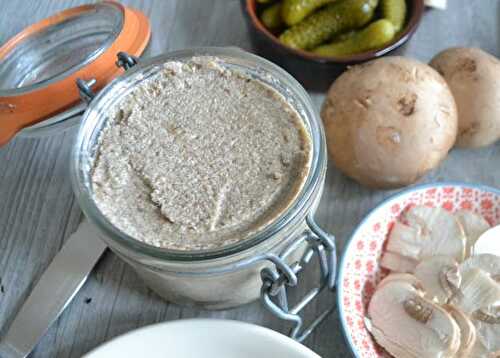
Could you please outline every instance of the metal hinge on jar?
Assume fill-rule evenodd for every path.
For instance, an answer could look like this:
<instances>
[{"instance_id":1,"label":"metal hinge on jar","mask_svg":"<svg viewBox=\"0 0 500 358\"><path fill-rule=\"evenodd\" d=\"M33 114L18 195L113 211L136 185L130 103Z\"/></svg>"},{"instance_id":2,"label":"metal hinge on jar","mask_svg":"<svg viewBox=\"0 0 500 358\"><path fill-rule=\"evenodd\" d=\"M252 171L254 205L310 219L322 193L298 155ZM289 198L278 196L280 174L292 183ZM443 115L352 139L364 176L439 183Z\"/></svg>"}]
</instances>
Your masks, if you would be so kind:
<instances>
[{"instance_id":1,"label":"metal hinge on jar","mask_svg":"<svg viewBox=\"0 0 500 358\"><path fill-rule=\"evenodd\" d=\"M306 327L304 327L304 320L300 314L305 307L312 301L325 289L331 291L335 288L336 272L336 250L334 237L326 233L317 225L312 216L307 216L306 221L310 230L304 233L290 244L279 256L271 254L265 255L262 259L272 262L276 268L265 267L261 273L263 283L261 291L261 299L266 308L276 316L293 324L290 334L291 338L301 342L307 338L311 333L334 309L334 305L325 310ZM297 286L299 282L299 275L315 256L319 259L320 271L320 278L319 285L310 289L304 297L292 307L289 306L287 290ZM299 260L291 264L287 264L287 258L293 253L303 247L304 243L306 247L305 252Z\"/></svg>"},{"instance_id":2,"label":"metal hinge on jar","mask_svg":"<svg viewBox=\"0 0 500 358\"><path fill-rule=\"evenodd\" d=\"M122 68L126 71L131 68L135 66L138 62L138 57L127 54L129 53L123 52L119 52L117 55L117 59L116 63L115 63L117 67L121 67Z\"/></svg>"},{"instance_id":3,"label":"metal hinge on jar","mask_svg":"<svg viewBox=\"0 0 500 358\"><path fill-rule=\"evenodd\" d=\"M76 84L79 90L80 96L85 103L89 103L95 96L96 95L92 88L96 83L96 79L91 79L87 81L86 81L82 79L78 78L76 82Z\"/></svg>"},{"instance_id":4,"label":"metal hinge on jar","mask_svg":"<svg viewBox=\"0 0 500 358\"><path fill-rule=\"evenodd\" d=\"M89 103L97 94L91 89L96 83L96 79L91 79L86 81L78 77L76 84L79 90L80 96L84 102ZM126 71L138 64L138 58L129 54L125 52L118 52L117 57L116 66L122 68Z\"/></svg>"}]
</instances>

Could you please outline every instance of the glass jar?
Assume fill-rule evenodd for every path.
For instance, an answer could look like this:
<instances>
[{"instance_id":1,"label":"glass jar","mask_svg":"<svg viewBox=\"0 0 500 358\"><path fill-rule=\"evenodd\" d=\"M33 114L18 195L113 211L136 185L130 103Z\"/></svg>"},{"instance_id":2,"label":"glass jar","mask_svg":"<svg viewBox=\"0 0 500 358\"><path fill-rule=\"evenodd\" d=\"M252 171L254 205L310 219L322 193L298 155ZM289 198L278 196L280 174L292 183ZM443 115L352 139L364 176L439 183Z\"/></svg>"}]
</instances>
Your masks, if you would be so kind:
<instances>
[{"instance_id":1,"label":"glass jar","mask_svg":"<svg viewBox=\"0 0 500 358\"><path fill-rule=\"evenodd\" d=\"M313 215L319 203L325 180L327 158L324 131L307 93L296 80L283 70L269 61L235 48L199 48L173 52L146 60L134 66L135 61L122 61L127 69L126 73L112 82L91 99L84 114L72 155L71 175L74 191L82 209L87 217L102 233L102 238L116 254L132 266L146 283L161 296L169 301L185 305L194 305L209 309L223 309L248 303L262 297L264 304L280 317L295 322L295 338L299 339L302 322L299 315L300 307L289 308L286 299L286 287L297 286L297 275L316 253L320 260L321 284L308 294L304 301L308 302L324 287L333 289L335 277L335 250L333 238L322 231L314 222ZM107 111L135 86L159 72L166 61L184 61L200 55L217 56L224 65L265 83L283 95L287 102L296 109L310 134L313 149L310 169L304 186L293 204L273 222L258 233L243 241L216 250L186 251L169 250L151 246L134 239L112 225L100 211L93 200L90 172L100 132L107 120Z\"/></svg>"}]
</instances>

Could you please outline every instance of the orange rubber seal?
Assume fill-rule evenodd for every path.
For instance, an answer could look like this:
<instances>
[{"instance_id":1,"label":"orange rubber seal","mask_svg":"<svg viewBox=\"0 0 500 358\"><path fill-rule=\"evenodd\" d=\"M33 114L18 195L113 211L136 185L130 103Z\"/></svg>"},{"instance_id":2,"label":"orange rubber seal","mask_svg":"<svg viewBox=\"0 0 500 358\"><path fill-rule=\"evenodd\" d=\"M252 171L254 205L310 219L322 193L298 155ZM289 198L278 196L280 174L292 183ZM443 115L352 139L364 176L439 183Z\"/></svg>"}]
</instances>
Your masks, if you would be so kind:
<instances>
[{"instance_id":1,"label":"orange rubber seal","mask_svg":"<svg viewBox=\"0 0 500 358\"><path fill-rule=\"evenodd\" d=\"M91 62L82 68L72 73L60 80L29 92L10 96L0 96L0 146L4 145L18 132L23 128L42 121L79 103L81 98L75 81L79 78L85 80L96 79L93 89L99 90L124 71L115 65L117 52L123 51L136 56L141 55L149 41L151 33L150 25L146 16L140 11L126 7L114 1L104 1L104 3L110 3L119 8L123 13L123 27L113 43ZM87 12L92 9L95 5L85 5L66 10L30 26L12 38L0 48L0 61L16 46L26 38L49 27L62 22L71 17Z\"/></svg>"}]
</instances>

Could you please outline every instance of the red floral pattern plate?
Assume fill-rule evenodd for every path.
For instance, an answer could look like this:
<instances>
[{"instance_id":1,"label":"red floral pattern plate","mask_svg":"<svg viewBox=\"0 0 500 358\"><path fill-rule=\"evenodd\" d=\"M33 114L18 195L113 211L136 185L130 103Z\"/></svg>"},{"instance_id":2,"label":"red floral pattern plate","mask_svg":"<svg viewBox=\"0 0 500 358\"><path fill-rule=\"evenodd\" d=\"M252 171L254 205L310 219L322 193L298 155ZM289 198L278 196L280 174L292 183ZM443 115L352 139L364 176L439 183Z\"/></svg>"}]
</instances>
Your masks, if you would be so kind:
<instances>
[{"instance_id":1,"label":"red floral pattern plate","mask_svg":"<svg viewBox=\"0 0 500 358\"><path fill-rule=\"evenodd\" d=\"M500 224L500 190L484 186L461 183L444 183L418 186L401 192L387 199L374 209L359 225L346 245L340 265L338 281L338 306L343 328L347 341L356 357L372 358L389 356L375 342L365 327L364 320L367 306L377 284L388 272L379 266L379 262L386 237L392 226L402 212L415 205L425 205L433 207L441 207L452 212L462 209L471 210L481 215L493 226Z\"/></svg>"}]
</instances>

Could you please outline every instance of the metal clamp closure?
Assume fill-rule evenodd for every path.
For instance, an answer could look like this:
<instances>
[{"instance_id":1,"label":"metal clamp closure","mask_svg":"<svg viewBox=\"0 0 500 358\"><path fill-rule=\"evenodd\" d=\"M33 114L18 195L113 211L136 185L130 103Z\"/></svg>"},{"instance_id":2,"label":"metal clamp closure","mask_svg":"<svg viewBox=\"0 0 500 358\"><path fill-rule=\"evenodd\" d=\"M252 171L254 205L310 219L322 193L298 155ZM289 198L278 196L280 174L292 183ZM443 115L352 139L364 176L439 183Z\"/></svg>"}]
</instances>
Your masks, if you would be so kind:
<instances>
[{"instance_id":1,"label":"metal clamp closure","mask_svg":"<svg viewBox=\"0 0 500 358\"><path fill-rule=\"evenodd\" d=\"M80 93L80 97L88 104L96 95L94 91L92 90L92 86L96 84L96 79L91 79L88 81L78 78L76 82L78 88ZM138 57L130 55L125 52L118 52L117 57L116 66L124 69L125 71L135 66L138 62Z\"/></svg>"},{"instance_id":2,"label":"metal clamp closure","mask_svg":"<svg viewBox=\"0 0 500 358\"><path fill-rule=\"evenodd\" d=\"M135 66L138 62L138 57L127 54L129 53L123 52L119 52L117 55L117 60L115 63L117 67L121 67L122 68L126 71L131 68Z\"/></svg>"},{"instance_id":3,"label":"metal clamp closure","mask_svg":"<svg viewBox=\"0 0 500 358\"><path fill-rule=\"evenodd\" d=\"M334 289L336 277L336 255L335 238L321 229L310 215L306 219L309 229L295 240L278 256L273 254L265 255L262 259L269 261L274 264L274 268L266 267L261 272L263 283L261 290L261 298L264 305L278 318L294 323L289 336L300 342L306 339L310 334L334 309L334 305L321 313L308 327L304 328L304 323L300 313L304 308L326 288L331 291ZM320 278L319 285L313 288L297 303L293 307L289 307L287 289L298 285L300 272L308 265L314 256L318 257L320 268ZM289 255L306 245L303 256L297 261L287 265Z\"/></svg>"},{"instance_id":4,"label":"metal clamp closure","mask_svg":"<svg viewBox=\"0 0 500 358\"><path fill-rule=\"evenodd\" d=\"M86 102L89 103L95 96L95 94L93 90L92 91L92 86L96 84L96 79L91 79L88 81L79 78L76 80L76 84L78 88L80 93L80 97Z\"/></svg>"}]
</instances>

